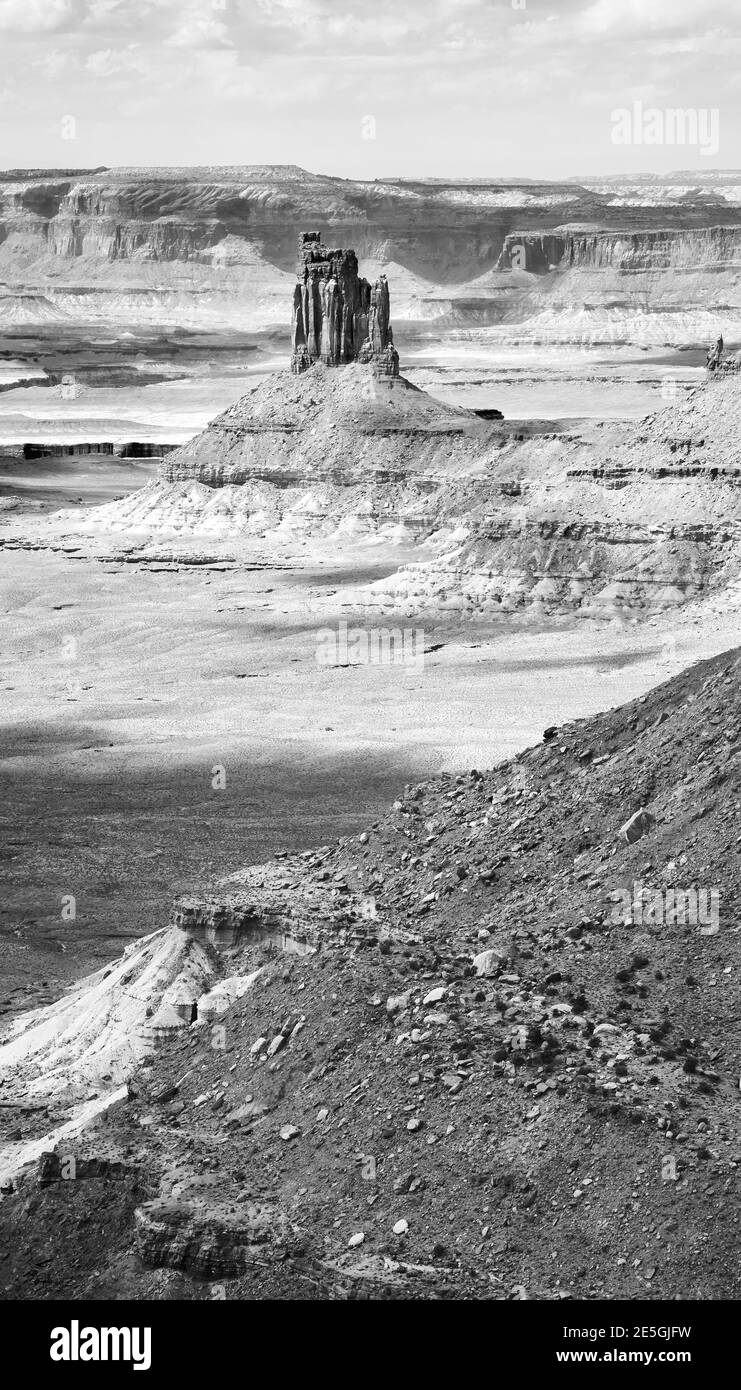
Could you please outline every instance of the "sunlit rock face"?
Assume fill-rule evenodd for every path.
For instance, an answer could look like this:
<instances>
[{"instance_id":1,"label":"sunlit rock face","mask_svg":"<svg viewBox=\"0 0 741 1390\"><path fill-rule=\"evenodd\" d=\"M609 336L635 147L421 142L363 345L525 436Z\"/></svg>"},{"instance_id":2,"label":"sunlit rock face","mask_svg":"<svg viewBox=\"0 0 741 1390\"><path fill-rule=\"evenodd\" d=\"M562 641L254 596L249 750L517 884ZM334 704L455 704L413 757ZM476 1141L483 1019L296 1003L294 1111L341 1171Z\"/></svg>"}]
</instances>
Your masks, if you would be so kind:
<instances>
[{"instance_id":1,"label":"sunlit rock face","mask_svg":"<svg viewBox=\"0 0 741 1390\"><path fill-rule=\"evenodd\" d=\"M328 249L322 243L318 231L302 234L299 243L298 277L293 301L291 370L298 375L318 360L331 367L358 360L372 364L379 375L396 377L399 373L399 361L390 324L390 298L387 280L383 275L373 284L358 275L358 261L354 249Z\"/></svg>"},{"instance_id":2,"label":"sunlit rock face","mask_svg":"<svg viewBox=\"0 0 741 1390\"><path fill-rule=\"evenodd\" d=\"M282 325L295 288L295 241L304 227L322 226L314 267L322 260L321 245L353 247L372 287L384 270L393 286L395 321L457 329L497 329L509 338L516 323L519 341L699 345L723 332L728 342L741 338L741 176L738 172L694 169L690 174L540 183L526 180L351 180L316 174L294 166L267 166L0 171L0 324L162 324L259 333ZM371 297L367 292L359 320L349 304L322 348L352 362L371 335ZM297 363L311 362L306 317ZM350 252L347 265L334 268L339 292L347 288Z\"/></svg>"}]
</instances>

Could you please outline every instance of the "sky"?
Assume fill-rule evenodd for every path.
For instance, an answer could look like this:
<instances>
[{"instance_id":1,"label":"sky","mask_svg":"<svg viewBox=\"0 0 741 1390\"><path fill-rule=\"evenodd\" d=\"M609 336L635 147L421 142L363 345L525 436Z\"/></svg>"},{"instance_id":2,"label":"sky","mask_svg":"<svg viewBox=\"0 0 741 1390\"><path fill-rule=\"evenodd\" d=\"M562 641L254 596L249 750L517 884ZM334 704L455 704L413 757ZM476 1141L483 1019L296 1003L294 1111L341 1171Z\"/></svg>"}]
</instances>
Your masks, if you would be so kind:
<instances>
[{"instance_id":1,"label":"sky","mask_svg":"<svg viewBox=\"0 0 741 1390\"><path fill-rule=\"evenodd\" d=\"M543 177L741 168L741 0L17 0L0 0L0 168L55 167L288 164L349 178L420 177ZM689 113L673 124L667 110Z\"/></svg>"}]
</instances>

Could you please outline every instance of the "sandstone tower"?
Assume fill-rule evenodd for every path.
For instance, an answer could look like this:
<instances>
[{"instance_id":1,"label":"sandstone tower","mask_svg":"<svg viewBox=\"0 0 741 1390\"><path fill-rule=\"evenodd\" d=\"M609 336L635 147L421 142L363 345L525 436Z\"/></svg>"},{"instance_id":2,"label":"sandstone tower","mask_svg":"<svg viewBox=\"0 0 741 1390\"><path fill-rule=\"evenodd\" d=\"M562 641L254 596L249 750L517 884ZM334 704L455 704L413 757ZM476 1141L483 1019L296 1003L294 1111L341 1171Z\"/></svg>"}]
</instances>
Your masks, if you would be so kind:
<instances>
[{"instance_id":1,"label":"sandstone tower","mask_svg":"<svg viewBox=\"0 0 741 1390\"><path fill-rule=\"evenodd\" d=\"M357 360L370 363L378 376L399 377L399 361L389 320L390 304L388 284L385 276L380 276L373 286L358 274L358 261L354 250L328 249L323 245L318 231L302 234L299 243L299 260L293 306L291 370L298 375L318 360L333 367Z\"/></svg>"}]
</instances>

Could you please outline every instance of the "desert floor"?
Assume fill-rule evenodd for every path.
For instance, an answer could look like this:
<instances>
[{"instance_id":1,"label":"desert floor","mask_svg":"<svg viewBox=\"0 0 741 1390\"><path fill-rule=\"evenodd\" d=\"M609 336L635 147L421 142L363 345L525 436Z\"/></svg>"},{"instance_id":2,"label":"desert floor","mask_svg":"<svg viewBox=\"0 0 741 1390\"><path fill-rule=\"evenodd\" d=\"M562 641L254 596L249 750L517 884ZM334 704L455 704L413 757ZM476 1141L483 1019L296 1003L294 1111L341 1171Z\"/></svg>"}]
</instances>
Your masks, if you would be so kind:
<instances>
[{"instance_id":1,"label":"desert floor","mask_svg":"<svg viewBox=\"0 0 741 1390\"><path fill-rule=\"evenodd\" d=\"M174 894L284 849L302 849L350 832L373 820L406 783L440 771L490 766L540 738L544 727L619 704L702 657L735 644L739 619L732 613L673 615L669 624L624 628L586 624L556 630L424 627L424 663L326 667L317 663L317 632L351 616L341 606L343 573L327 562L299 570L154 572L40 551L14 551L0 559L4 638L0 655L2 702L2 868L3 1004L12 1010L55 997L64 983L120 951L123 942L164 924ZM375 578L400 560L372 553L347 563L347 579Z\"/></svg>"},{"instance_id":2,"label":"desert floor","mask_svg":"<svg viewBox=\"0 0 741 1390\"><path fill-rule=\"evenodd\" d=\"M354 616L343 603L343 588L390 573L410 555L368 544L330 558L317 547L275 560L256 555L237 568L100 563L82 548L64 553L46 548L0 550L1 831L0 857L1 1010L7 1014L56 997L66 983L120 952L123 943L165 923L174 894L281 851L317 845L370 823L407 783L441 771L490 766L540 738L544 727L608 708L641 693L700 657L738 643L738 615L733 610L684 610L640 627L576 623L555 627L424 624L424 664L324 667L317 663L317 631ZM107 460L104 467L75 458L6 462L0 470L0 499L17 496L31 536L42 537L48 515L60 507L87 508L134 490L156 473L156 461ZM163 383L141 388L132 403L128 378L104 411L93 387L72 401L36 387L6 392L0 399L3 431L14 411L32 412L31 392L68 414L64 437L99 438L96 426L122 412L127 422L140 417L147 391L163 393ZM492 400L490 379L474 390L475 362L451 368L445 386L429 353L417 359L419 384L467 404ZM662 362L628 371L623 355L612 363L614 391L636 409L659 403ZM197 353L189 398L187 372L177 386L188 403L177 419L188 435L200 426L207 381ZM522 397L535 364L523 357L513 390ZM561 408L570 407L578 369L568 367L569 393ZM18 505L3 525L18 530ZM36 437L17 418L18 438ZM159 417L155 432L131 437L166 437Z\"/></svg>"}]
</instances>

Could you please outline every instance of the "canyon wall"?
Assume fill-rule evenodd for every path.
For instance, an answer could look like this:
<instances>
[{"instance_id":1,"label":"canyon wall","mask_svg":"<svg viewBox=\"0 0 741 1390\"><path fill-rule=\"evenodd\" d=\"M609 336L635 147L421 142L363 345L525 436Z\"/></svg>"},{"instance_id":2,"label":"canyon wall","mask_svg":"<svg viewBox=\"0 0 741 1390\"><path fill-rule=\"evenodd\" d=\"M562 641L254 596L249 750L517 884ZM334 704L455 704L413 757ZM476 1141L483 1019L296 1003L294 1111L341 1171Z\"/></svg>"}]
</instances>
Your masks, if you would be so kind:
<instances>
[{"instance_id":1,"label":"canyon wall","mask_svg":"<svg viewBox=\"0 0 741 1390\"><path fill-rule=\"evenodd\" d=\"M237 168L14 172L0 176L0 323L61 318L76 321L217 323L255 329L286 324L285 298L294 282L295 244L304 227L321 224L328 244L355 247L361 273L375 281L386 267L394 286L396 320L475 326L519 322L538 312L550 266L559 273L660 276L677 268L706 276L697 293L698 304L728 303L727 288L734 289L741 215L741 175L695 174L653 180L546 183L492 180L347 180L312 174L293 166ZM645 282L643 313L663 301L671 286Z\"/></svg>"},{"instance_id":2,"label":"canyon wall","mask_svg":"<svg viewBox=\"0 0 741 1390\"><path fill-rule=\"evenodd\" d=\"M521 269L539 275L555 270L582 269L609 269L622 272L700 269L706 267L738 270L741 266L741 226L712 226L707 228L687 229L674 228L644 229L638 232L581 231L565 229L545 234L525 232L507 234L497 266L503 270Z\"/></svg>"}]
</instances>

